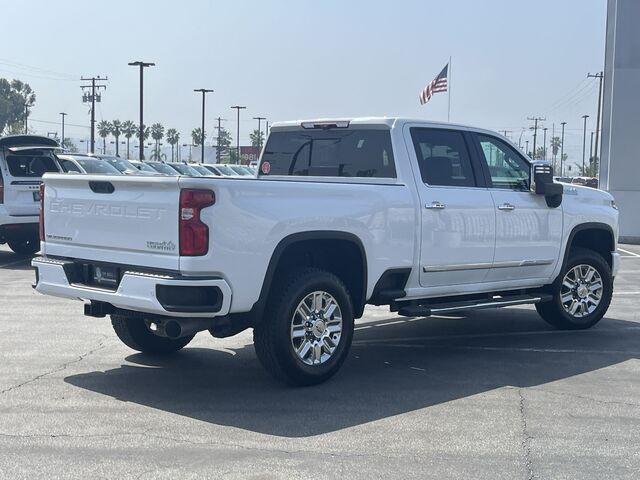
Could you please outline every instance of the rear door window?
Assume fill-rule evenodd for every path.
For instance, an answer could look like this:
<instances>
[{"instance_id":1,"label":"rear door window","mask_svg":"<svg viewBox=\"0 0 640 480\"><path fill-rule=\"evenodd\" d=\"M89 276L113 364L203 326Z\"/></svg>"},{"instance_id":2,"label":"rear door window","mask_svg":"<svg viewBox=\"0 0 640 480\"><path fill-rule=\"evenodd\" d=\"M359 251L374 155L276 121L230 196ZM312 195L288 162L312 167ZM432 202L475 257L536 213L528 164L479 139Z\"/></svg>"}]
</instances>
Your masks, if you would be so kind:
<instances>
[{"instance_id":1,"label":"rear door window","mask_svg":"<svg viewBox=\"0 0 640 480\"><path fill-rule=\"evenodd\" d=\"M47 172L58 172L58 169L53 158L45 155L7 155L6 159L7 165L10 175L14 177L31 178L38 178Z\"/></svg>"},{"instance_id":2,"label":"rear door window","mask_svg":"<svg viewBox=\"0 0 640 480\"><path fill-rule=\"evenodd\" d=\"M345 128L324 130L316 129L271 132L262 157L261 174L278 175L335 177L355 177L396 178L396 173L389 131L380 129Z\"/></svg>"},{"instance_id":3,"label":"rear door window","mask_svg":"<svg viewBox=\"0 0 640 480\"><path fill-rule=\"evenodd\" d=\"M425 184L435 186L472 187L477 186L469 152L462 132L450 130L429 128L417 128L411 128L411 134L422 179Z\"/></svg>"}]
</instances>

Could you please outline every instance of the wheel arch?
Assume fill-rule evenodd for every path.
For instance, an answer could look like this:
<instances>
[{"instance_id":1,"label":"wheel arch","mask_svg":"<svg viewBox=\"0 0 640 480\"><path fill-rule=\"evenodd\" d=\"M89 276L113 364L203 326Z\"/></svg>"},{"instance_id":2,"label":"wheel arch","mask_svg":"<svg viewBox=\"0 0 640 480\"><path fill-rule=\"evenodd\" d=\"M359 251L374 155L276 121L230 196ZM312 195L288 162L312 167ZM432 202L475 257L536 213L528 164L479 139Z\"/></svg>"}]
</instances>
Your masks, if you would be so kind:
<instances>
[{"instance_id":1,"label":"wheel arch","mask_svg":"<svg viewBox=\"0 0 640 480\"><path fill-rule=\"evenodd\" d=\"M615 249L615 235L612 227L606 223L596 222L586 222L575 226L571 231L567 240L562 266L560 274L564 271L572 248L577 247L587 248L601 254L610 267L612 267L613 261L611 254Z\"/></svg>"}]
</instances>

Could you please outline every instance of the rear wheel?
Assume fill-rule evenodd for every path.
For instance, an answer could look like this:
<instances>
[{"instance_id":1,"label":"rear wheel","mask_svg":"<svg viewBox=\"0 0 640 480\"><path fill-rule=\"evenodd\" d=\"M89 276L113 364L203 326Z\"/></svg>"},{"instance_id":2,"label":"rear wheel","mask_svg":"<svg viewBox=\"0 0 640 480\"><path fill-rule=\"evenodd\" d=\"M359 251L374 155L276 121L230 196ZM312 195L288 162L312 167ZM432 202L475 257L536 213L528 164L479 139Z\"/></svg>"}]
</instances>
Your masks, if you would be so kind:
<instances>
[{"instance_id":1,"label":"rear wheel","mask_svg":"<svg viewBox=\"0 0 640 480\"><path fill-rule=\"evenodd\" d=\"M166 337L162 337L150 331L146 321L140 318L134 318L117 315L111 315L111 320L112 326L119 339L126 345L133 349L144 353L155 354L168 354L179 350L184 347L193 339L194 335L189 336L176 339L171 339Z\"/></svg>"},{"instance_id":2,"label":"rear wheel","mask_svg":"<svg viewBox=\"0 0 640 480\"><path fill-rule=\"evenodd\" d=\"M7 243L11 250L18 254L25 255L31 255L35 253L40 250L40 242L39 238L35 237L29 237L25 238L11 240L8 240Z\"/></svg>"},{"instance_id":3,"label":"rear wheel","mask_svg":"<svg viewBox=\"0 0 640 480\"><path fill-rule=\"evenodd\" d=\"M611 302L613 289L613 280L609 266L602 256L593 251L581 248L575 248L570 254L565 269L557 281L552 286L553 299L548 302L536 304L536 309L545 321L554 326L561 329L586 329L594 325L604 316Z\"/></svg>"},{"instance_id":4,"label":"rear wheel","mask_svg":"<svg viewBox=\"0 0 640 480\"><path fill-rule=\"evenodd\" d=\"M344 284L337 276L325 271L314 269L304 269L290 275L281 285L280 295L271 301L261 322L254 327L254 344L257 356L267 371L277 379L289 384L301 386L317 384L327 380L337 372L345 360L351 344L354 326L353 311L350 297Z\"/></svg>"}]
</instances>

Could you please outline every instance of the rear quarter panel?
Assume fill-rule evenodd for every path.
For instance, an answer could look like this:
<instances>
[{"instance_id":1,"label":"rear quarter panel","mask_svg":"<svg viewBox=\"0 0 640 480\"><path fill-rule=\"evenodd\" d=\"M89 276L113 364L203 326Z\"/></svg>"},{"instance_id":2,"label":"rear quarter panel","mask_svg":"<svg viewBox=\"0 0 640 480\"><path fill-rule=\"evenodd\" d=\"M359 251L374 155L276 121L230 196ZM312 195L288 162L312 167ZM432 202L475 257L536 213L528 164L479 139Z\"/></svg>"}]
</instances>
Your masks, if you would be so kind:
<instances>
[{"instance_id":1,"label":"rear quarter panel","mask_svg":"<svg viewBox=\"0 0 640 480\"><path fill-rule=\"evenodd\" d=\"M376 281L387 268L412 267L414 254L415 218L414 198L405 184L336 183L328 181L317 182L286 180L215 178L180 178L180 188L211 188L216 194L216 204L203 210L201 217L210 227L210 249L205 257L181 257L180 268L185 275L220 275L228 281L233 291L231 312L248 311L258 299L271 257L278 243L288 236L299 232L330 231L351 233L360 239L367 255L367 299L371 295Z\"/></svg>"}]
</instances>

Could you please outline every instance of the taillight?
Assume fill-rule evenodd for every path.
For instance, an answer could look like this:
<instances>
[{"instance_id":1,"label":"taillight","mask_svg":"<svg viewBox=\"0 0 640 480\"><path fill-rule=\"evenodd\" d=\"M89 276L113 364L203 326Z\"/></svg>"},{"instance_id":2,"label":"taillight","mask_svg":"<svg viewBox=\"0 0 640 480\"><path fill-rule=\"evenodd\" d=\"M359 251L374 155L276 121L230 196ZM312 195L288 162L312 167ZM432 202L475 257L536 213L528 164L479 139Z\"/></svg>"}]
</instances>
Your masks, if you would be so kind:
<instances>
[{"instance_id":1,"label":"taillight","mask_svg":"<svg viewBox=\"0 0 640 480\"><path fill-rule=\"evenodd\" d=\"M39 224L39 233L40 241L45 242L44 217L44 201L45 187L44 183L40 183L39 190L40 201Z\"/></svg>"},{"instance_id":2,"label":"taillight","mask_svg":"<svg viewBox=\"0 0 640 480\"><path fill-rule=\"evenodd\" d=\"M179 250L181 256L199 256L207 254L209 243L209 230L207 225L201 221L200 216L201 210L215 203L215 196L212 190L190 189L183 189L180 193L179 224Z\"/></svg>"}]
</instances>

